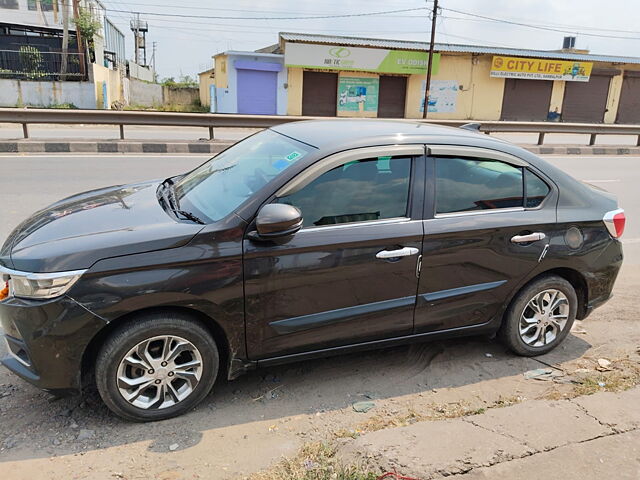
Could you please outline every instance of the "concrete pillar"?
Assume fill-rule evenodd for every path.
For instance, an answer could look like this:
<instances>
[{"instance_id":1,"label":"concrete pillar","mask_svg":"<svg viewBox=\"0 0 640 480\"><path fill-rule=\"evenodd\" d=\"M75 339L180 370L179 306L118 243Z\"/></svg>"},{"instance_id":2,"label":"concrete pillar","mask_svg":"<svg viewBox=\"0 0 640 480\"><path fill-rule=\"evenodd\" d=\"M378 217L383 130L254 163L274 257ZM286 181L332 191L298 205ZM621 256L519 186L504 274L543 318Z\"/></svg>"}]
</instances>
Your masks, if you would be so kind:
<instances>
[{"instance_id":1,"label":"concrete pillar","mask_svg":"<svg viewBox=\"0 0 640 480\"><path fill-rule=\"evenodd\" d=\"M623 78L623 71L618 75L611 77L606 106L606 111L604 115L604 123L610 124L615 123L621 93Z\"/></svg>"}]
</instances>

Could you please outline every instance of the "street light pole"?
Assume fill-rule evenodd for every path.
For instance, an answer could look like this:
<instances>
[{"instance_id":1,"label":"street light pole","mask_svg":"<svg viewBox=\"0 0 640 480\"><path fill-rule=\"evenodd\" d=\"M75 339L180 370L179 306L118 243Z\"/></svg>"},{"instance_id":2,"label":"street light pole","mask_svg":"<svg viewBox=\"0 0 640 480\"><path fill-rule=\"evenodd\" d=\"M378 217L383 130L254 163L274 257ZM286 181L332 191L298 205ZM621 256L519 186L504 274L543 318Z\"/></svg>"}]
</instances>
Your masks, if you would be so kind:
<instances>
[{"instance_id":1,"label":"street light pole","mask_svg":"<svg viewBox=\"0 0 640 480\"><path fill-rule=\"evenodd\" d=\"M427 119L428 103L430 93L430 89L432 69L432 62L434 51L434 46L436 26L436 20L438 5L438 0L434 0L432 15L431 35L427 67L427 72L425 90L423 112L423 118Z\"/></svg>"}]
</instances>

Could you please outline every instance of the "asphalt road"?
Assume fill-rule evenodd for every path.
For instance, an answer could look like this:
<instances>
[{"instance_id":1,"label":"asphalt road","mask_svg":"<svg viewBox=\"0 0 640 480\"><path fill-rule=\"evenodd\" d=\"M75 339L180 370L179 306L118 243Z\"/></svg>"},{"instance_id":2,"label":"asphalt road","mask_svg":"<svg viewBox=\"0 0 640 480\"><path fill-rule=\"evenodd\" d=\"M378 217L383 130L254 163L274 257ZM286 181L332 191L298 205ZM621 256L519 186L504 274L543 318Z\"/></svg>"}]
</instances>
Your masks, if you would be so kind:
<instances>
[{"instance_id":1,"label":"asphalt road","mask_svg":"<svg viewBox=\"0 0 640 480\"><path fill-rule=\"evenodd\" d=\"M155 178L165 178L190 169L206 160L209 156L191 155L178 156L174 155L153 156L145 155L60 155L46 154L30 155L0 155L0 229L0 239L4 239L19 222L33 212L59 199L81 191L116 184L128 183ZM548 160L577 178L588 182L615 193L627 214L627 227L623 238L628 263L640 264L640 206L640 157L623 156L609 157L574 157L546 156Z\"/></svg>"},{"instance_id":2,"label":"asphalt road","mask_svg":"<svg viewBox=\"0 0 640 480\"><path fill-rule=\"evenodd\" d=\"M95 125L29 125L29 131L30 137L35 140L44 139L83 139L87 140L106 139L119 139L119 130L117 126ZM203 138L208 138L208 130L204 128L184 127L141 126L127 126L125 130L125 138L132 140L197 140ZM589 135L573 134L547 134L545 138L545 144L554 145L588 145ZM613 135L599 135L597 139L597 145L613 145L636 146L637 136ZM238 140L258 130L255 129L226 128L215 128L215 138L221 140ZM536 133L500 133L492 135L519 144L535 144L538 137ZM18 124L0 124L0 140L14 140L23 138L22 127Z\"/></svg>"}]
</instances>

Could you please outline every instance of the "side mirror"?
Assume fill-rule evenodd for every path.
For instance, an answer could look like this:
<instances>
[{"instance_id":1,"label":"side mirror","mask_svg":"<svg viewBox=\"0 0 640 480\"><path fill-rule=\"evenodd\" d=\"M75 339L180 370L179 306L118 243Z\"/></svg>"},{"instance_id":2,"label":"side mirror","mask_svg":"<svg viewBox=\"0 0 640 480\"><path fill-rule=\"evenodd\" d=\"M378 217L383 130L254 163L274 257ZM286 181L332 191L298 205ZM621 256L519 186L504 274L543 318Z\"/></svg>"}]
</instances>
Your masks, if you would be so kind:
<instances>
[{"instance_id":1,"label":"side mirror","mask_svg":"<svg viewBox=\"0 0 640 480\"><path fill-rule=\"evenodd\" d=\"M256 218L256 226L257 232L251 232L249 237L255 240L269 240L292 235L301 229L303 221L301 213L299 209L290 205L274 203L263 206L260 210Z\"/></svg>"}]
</instances>

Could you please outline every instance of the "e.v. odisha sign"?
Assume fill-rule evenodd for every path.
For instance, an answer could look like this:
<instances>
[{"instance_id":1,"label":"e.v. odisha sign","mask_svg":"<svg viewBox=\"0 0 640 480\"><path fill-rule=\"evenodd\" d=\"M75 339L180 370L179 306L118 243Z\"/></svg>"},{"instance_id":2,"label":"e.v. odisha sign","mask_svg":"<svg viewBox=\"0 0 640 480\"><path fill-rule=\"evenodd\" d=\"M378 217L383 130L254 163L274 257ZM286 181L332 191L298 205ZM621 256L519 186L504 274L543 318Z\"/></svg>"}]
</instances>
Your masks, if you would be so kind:
<instances>
[{"instance_id":1,"label":"e.v. odisha sign","mask_svg":"<svg viewBox=\"0 0 640 480\"><path fill-rule=\"evenodd\" d=\"M569 61L515 57L494 56L492 62L490 75L493 77L508 78L517 78L543 80L554 80L577 81L587 82L589 80L593 64L591 62Z\"/></svg>"},{"instance_id":2,"label":"e.v. odisha sign","mask_svg":"<svg viewBox=\"0 0 640 480\"><path fill-rule=\"evenodd\" d=\"M344 70L404 74L424 74L427 68L428 52L380 49L376 48L349 47L329 45L324 45L297 43L287 43L285 47L285 66L290 67L295 67L334 70ZM432 65L433 73L437 73L439 65L440 54L434 54Z\"/></svg>"}]
</instances>

